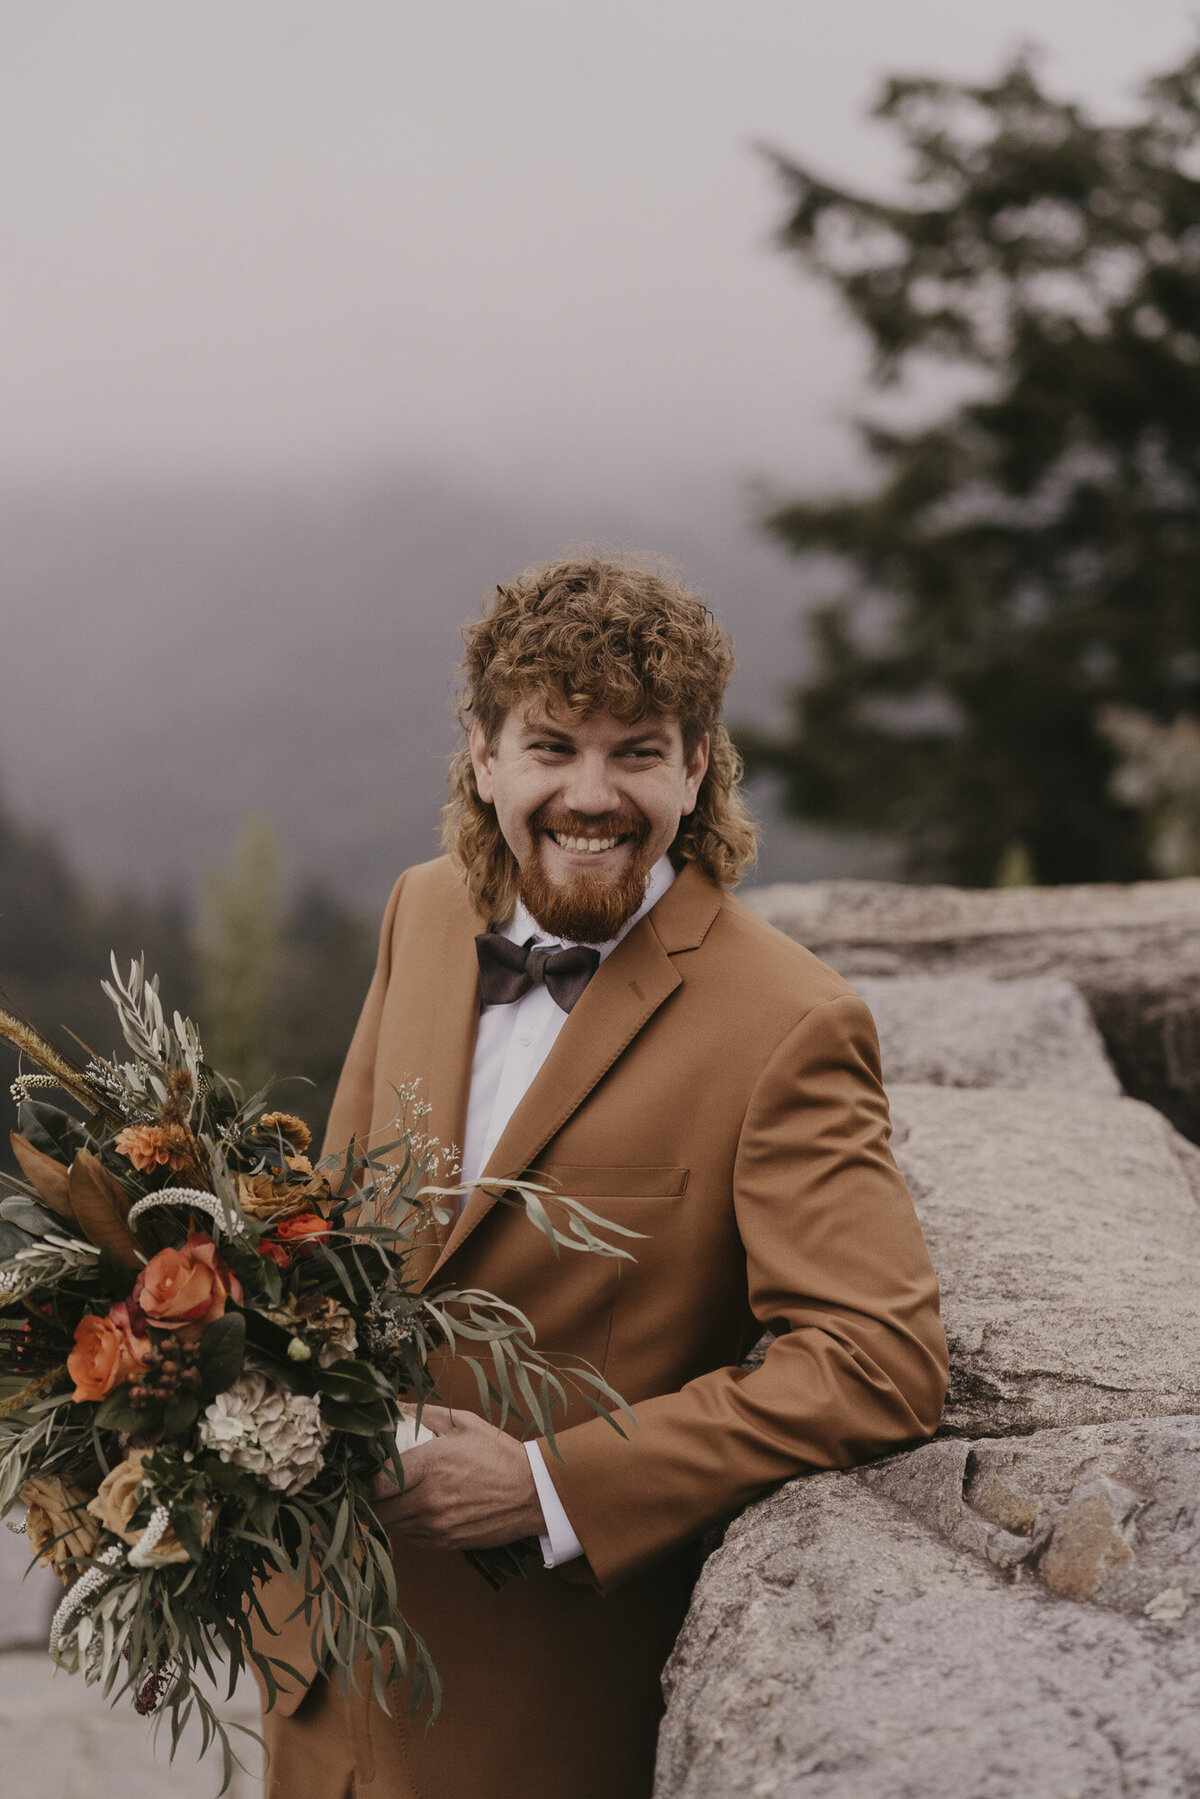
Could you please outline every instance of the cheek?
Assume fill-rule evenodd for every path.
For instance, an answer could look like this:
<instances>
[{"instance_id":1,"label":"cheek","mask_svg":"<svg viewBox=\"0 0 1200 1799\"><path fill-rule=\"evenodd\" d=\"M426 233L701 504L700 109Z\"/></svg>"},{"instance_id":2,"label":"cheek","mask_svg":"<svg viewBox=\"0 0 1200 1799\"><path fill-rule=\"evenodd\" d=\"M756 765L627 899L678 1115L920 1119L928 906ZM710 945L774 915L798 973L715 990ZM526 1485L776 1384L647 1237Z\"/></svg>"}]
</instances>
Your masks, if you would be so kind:
<instances>
[{"instance_id":1,"label":"cheek","mask_svg":"<svg viewBox=\"0 0 1200 1799\"><path fill-rule=\"evenodd\" d=\"M530 819L554 797L554 784L540 779L516 783L502 791L497 791L494 802L498 819L507 837L512 833L527 839L531 834Z\"/></svg>"},{"instance_id":2,"label":"cheek","mask_svg":"<svg viewBox=\"0 0 1200 1799\"><path fill-rule=\"evenodd\" d=\"M645 808L651 823L651 837L669 844L675 836L681 816L678 796L673 792L646 797Z\"/></svg>"}]
</instances>

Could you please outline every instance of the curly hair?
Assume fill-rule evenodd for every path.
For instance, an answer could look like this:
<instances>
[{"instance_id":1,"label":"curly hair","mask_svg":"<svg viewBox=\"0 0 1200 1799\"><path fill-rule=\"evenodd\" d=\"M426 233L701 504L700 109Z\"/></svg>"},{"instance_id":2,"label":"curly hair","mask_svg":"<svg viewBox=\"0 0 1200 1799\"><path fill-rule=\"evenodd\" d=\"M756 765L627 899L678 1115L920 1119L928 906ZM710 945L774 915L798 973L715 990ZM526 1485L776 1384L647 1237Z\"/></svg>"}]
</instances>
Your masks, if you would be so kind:
<instances>
[{"instance_id":1,"label":"curly hair","mask_svg":"<svg viewBox=\"0 0 1200 1799\"><path fill-rule=\"evenodd\" d=\"M757 856L757 833L741 794L742 761L720 719L724 691L735 666L729 637L698 598L667 572L616 558L562 559L526 572L497 591L478 621L463 629L465 683L458 712L465 729L478 722L491 749L511 706L535 698L582 719L603 711L630 725L652 713L676 718L688 757L707 733L710 741L708 766L692 813L683 817L669 853L676 868L693 861L722 886L734 886ZM451 796L442 813L442 844L462 869L479 910L497 921L510 915L516 894L517 862L501 834L494 809L479 798L469 748L454 756L450 771Z\"/></svg>"}]
</instances>

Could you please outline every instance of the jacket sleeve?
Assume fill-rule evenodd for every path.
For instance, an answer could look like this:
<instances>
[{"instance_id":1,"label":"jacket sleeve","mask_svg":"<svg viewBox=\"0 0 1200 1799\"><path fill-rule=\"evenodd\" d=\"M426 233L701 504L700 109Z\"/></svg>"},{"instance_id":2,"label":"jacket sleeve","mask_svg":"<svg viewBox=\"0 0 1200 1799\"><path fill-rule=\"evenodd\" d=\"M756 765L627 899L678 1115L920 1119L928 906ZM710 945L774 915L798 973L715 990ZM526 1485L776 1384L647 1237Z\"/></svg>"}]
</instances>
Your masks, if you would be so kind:
<instances>
[{"instance_id":1,"label":"jacket sleeve","mask_svg":"<svg viewBox=\"0 0 1200 1799\"><path fill-rule=\"evenodd\" d=\"M352 1136L365 1143L372 1127L377 1045L386 992L391 973L393 935L397 910L406 876L402 875L393 888L383 916L375 969L338 1082L330 1112L322 1153L343 1156Z\"/></svg>"},{"instance_id":2,"label":"jacket sleeve","mask_svg":"<svg viewBox=\"0 0 1200 1799\"><path fill-rule=\"evenodd\" d=\"M609 1590L779 1482L802 1472L849 1466L928 1436L937 1427L945 1394L947 1359L934 1275L909 1195L888 1148L889 1122L873 1022L863 1001L850 993L815 1006L789 1033L762 1067L745 1113L733 1173L733 1202L746 1260L750 1304L758 1321L778 1332L759 1368L719 1367L673 1392L641 1400L623 1439L601 1418L556 1433L561 1460L544 1444L545 1464L602 1590Z\"/></svg>"}]
</instances>

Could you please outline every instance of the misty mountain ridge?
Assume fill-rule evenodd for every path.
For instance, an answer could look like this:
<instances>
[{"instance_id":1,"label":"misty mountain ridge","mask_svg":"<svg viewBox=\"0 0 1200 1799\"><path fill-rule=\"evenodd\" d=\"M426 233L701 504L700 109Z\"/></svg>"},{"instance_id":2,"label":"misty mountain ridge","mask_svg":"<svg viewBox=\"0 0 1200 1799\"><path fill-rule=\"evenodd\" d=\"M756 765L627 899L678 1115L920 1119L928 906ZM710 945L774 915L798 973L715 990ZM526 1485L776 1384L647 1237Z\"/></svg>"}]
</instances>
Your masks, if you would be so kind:
<instances>
[{"instance_id":1,"label":"misty mountain ridge","mask_svg":"<svg viewBox=\"0 0 1200 1799\"><path fill-rule=\"evenodd\" d=\"M374 914L401 867L435 853L447 760L460 739L453 705L460 630L496 584L529 564L585 544L668 553L732 631L739 660L728 715L768 722L801 663L798 572L756 534L743 496L698 493L638 519L536 498L517 505L424 473L403 473L319 487L170 487L0 496L5 626L0 741L0 786L14 815L59 840L74 865L99 885L147 894L192 894L204 871L227 857L244 816L260 811L272 819L294 885L320 884ZM759 878L803 877L869 865L868 849L770 823Z\"/></svg>"}]
</instances>

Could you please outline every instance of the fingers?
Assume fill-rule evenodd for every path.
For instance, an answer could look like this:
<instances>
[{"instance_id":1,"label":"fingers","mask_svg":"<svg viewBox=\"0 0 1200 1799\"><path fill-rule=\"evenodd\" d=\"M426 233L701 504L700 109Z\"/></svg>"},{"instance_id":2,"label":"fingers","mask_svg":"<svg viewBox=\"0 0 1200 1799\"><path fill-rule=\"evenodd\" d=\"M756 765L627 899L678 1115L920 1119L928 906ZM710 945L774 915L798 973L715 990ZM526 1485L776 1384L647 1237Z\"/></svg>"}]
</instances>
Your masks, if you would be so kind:
<instances>
[{"instance_id":1,"label":"fingers","mask_svg":"<svg viewBox=\"0 0 1200 1799\"><path fill-rule=\"evenodd\" d=\"M475 1419L473 1414L460 1412L456 1413L445 1407L428 1403L419 1409L420 1423L436 1435L445 1435L469 1429L471 1424L483 1421ZM416 1420L419 1411L415 1404L404 1404L399 1408L403 1416Z\"/></svg>"},{"instance_id":2,"label":"fingers","mask_svg":"<svg viewBox=\"0 0 1200 1799\"><path fill-rule=\"evenodd\" d=\"M440 1549L476 1548L512 1541L545 1526L528 1460L520 1444L478 1416L438 1408L438 1424L449 1424L452 1432L404 1454L402 1464L406 1482L403 1492L391 1487L375 1507L382 1524L419 1546Z\"/></svg>"}]
</instances>

